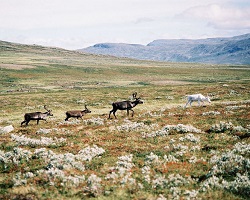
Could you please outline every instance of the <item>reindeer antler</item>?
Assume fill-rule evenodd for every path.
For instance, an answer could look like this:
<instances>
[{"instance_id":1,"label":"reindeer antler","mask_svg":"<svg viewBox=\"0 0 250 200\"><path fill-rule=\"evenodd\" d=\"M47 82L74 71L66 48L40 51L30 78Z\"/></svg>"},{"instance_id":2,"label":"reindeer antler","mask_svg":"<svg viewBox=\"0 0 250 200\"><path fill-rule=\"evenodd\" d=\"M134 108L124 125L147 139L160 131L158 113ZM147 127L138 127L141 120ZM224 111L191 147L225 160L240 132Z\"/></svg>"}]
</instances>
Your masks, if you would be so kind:
<instances>
[{"instance_id":1,"label":"reindeer antler","mask_svg":"<svg viewBox=\"0 0 250 200\"><path fill-rule=\"evenodd\" d=\"M52 110L47 109L47 107L48 106L44 105L44 109L49 112L50 111Z\"/></svg>"},{"instance_id":2,"label":"reindeer antler","mask_svg":"<svg viewBox=\"0 0 250 200\"><path fill-rule=\"evenodd\" d=\"M134 99L136 98L137 94L137 92L134 92L132 95Z\"/></svg>"}]
</instances>

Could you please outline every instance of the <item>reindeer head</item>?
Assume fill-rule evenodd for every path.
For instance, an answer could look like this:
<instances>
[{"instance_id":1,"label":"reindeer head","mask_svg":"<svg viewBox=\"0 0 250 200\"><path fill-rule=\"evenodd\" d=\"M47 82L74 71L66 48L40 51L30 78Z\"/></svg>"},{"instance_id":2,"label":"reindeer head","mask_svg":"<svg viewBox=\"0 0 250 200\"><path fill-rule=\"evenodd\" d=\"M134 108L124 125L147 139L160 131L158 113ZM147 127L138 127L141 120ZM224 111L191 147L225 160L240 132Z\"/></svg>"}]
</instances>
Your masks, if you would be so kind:
<instances>
[{"instance_id":1,"label":"reindeer head","mask_svg":"<svg viewBox=\"0 0 250 200\"><path fill-rule=\"evenodd\" d=\"M137 92L134 92L132 95L133 99L135 99L134 103L135 102L137 104L143 104L143 102L139 96L137 99L136 95L137 97Z\"/></svg>"},{"instance_id":2,"label":"reindeer head","mask_svg":"<svg viewBox=\"0 0 250 200\"><path fill-rule=\"evenodd\" d=\"M137 99L134 101L138 104L143 104L143 102L139 96L138 98L134 98Z\"/></svg>"},{"instance_id":3,"label":"reindeer head","mask_svg":"<svg viewBox=\"0 0 250 200\"><path fill-rule=\"evenodd\" d=\"M44 108L47 112L48 117L49 116L53 116L52 111L53 110L48 110L46 105L44 105Z\"/></svg>"},{"instance_id":4,"label":"reindeer head","mask_svg":"<svg viewBox=\"0 0 250 200\"><path fill-rule=\"evenodd\" d=\"M206 101L210 103L211 103L210 97L209 96L207 92Z\"/></svg>"},{"instance_id":5,"label":"reindeer head","mask_svg":"<svg viewBox=\"0 0 250 200\"><path fill-rule=\"evenodd\" d=\"M82 111L86 113L91 113L91 112L87 107L85 104L85 110Z\"/></svg>"}]
</instances>

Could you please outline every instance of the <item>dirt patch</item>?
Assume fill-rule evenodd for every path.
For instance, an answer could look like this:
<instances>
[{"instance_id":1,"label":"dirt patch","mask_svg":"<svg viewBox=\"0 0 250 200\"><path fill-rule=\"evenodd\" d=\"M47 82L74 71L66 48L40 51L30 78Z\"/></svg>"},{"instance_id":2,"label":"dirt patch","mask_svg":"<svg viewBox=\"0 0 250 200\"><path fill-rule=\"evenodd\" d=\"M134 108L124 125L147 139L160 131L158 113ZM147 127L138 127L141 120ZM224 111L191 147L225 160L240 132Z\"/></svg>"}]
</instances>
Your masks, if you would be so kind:
<instances>
[{"instance_id":1,"label":"dirt patch","mask_svg":"<svg viewBox=\"0 0 250 200\"><path fill-rule=\"evenodd\" d=\"M150 82L151 84L156 85L164 86L165 85L182 85L193 84L193 83L185 81L181 81L167 80L162 80L160 81L154 81Z\"/></svg>"},{"instance_id":2,"label":"dirt patch","mask_svg":"<svg viewBox=\"0 0 250 200\"><path fill-rule=\"evenodd\" d=\"M35 68L35 66L27 65L23 65L19 64L21 65L15 64L0 64L0 68L10 69L19 70L25 69L28 68Z\"/></svg>"}]
</instances>

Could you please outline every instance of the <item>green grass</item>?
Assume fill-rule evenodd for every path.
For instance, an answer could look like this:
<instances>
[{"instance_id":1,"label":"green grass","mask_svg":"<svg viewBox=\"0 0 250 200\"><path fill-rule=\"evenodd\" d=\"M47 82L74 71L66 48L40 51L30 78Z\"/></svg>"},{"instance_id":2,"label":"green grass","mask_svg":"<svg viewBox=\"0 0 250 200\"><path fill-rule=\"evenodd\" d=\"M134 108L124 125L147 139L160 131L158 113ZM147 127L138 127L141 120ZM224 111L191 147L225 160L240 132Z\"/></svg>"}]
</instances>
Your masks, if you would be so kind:
<instances>
[{"instance_id":1,"label":"green grass","mask_svg":"<svg viewBox=\"0 0 250 200\"><path fill-rule=\"evenodd\" d=\"M0 159L0 199L7 199L118 199L157 199L161 195L168 199L174 198L173 190L180 189L179 198L186 199L185 191L198 190L197 198L206 199L247 199L248 189L243 187L243 191L229 190L217 187L211 188L204 192L199 191L204 181L198 183L197 179L208 174L214 165L209 160L215 155L220 156L232 150L237 143L244 143L249 145L250 97L249 91L250 85L250 66L235 66L183 63L173 63L144 61L86 54L60 49L0 42L0 126L14 125L14 131L0 135L0 152L13 152L16 147L30 151L34 154L37 149L43 148L58 155L70 153L75 155L84 148L95 145L104 149L105 153L88 161L80 162L86 169L82 171L74 167L67 169L61 169L65 176L85 176L85 180L78 184L71 185L60 178L39 174L38 170L49 170L48 160L32 156L28 161L21 157L19 165L12 161L6 164ZM145 103L134 108L135 116L127 118L125 111L117 111L117 120L108 120L108 115L113 101L127 100L136 90ZM160 136L144 138L143 134L161 130L165 126L179 124L190 125L204 132L192 134L200 139L199 143L180 140L189 133L182 134L176 131L167 136ZM112 172L117 172L115 168L119 157L133 154L133 166L125 174L137 184L122 183L122 176L113 181L104 178ZM38 126L35 121L31 121L28 127L20 127L24 113L42 111L45 104L55 115L48 118L47 123L41 120ZM12 140L11 134L32 139L51 138L65 138L66 142L47 146L19 144ZM153 187L153 180L160 176L167 180L169 176L178 174L185 178L193 177L192 182L172 187L170 182L163 187ZM183 108L186 102L185 95L192 93L200 93L211 96L212 103L203 107L198 107L197 103L193 103L193 107ZM83 117L83 121L70 119L71 124L64 124L66 110L84 109L85 103L92 112ZM210 132L211 127L222 121L248 129L248 131L236 131L229 129L223 133ZM21 180L27 172L31 172L37 176L30 178L26 178L26 184L15 186L15 178L21 171ZM120 130L118 128L126 125L126 119L137 125L141 123L146 126L140 129ZM102 179L95 191L87 181L93 173ZM189 150L182 156L178 156L178 152L173 145L185 145ZM228 177L227 168L219 177L230 182L237 175L231 172ZM144 166L150 166L150 182L146 181L141 171ZM159 157L160 162L148 164L146 160L151 153ZM164 155L178 157L179 162L164 162ZM100 119L104 124L94 124L85 120ZM36 133L42 129L51 130L48 134ZM199 160L195 163L189 162L193 155ZM217 115L203 115L212 111L221 113ZM201 149L190 152L191 148L198 145ZM244 154L244 160L250 159L249 154ZM156 125L151 131L145 128Z\"/></svg>"}]
</instances>

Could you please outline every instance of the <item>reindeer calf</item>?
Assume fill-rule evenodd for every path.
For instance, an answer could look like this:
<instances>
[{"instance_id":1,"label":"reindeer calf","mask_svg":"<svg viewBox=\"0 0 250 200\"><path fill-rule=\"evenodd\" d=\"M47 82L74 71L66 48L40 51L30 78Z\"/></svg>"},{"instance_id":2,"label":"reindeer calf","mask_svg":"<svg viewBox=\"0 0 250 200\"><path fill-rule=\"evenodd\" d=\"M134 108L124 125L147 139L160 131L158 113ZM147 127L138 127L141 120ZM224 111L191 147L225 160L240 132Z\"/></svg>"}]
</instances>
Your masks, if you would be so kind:
<instances>
[{"instance_id":1,"label":"reindeer calf","mask_svg":"<svg viewBox=\"0 0 250 200\"><path fill-rule=\"evenodd\" d=\"M67 120L72 117L73 118L78 118L76 119L81 118L82 120L82 116L83 116L88 113L92 113L91 112L87 107L85 104L85 110L74 110L68 111L66 112L66 116L65 121L69 121Z\"/></svg>"}]
</instances>

